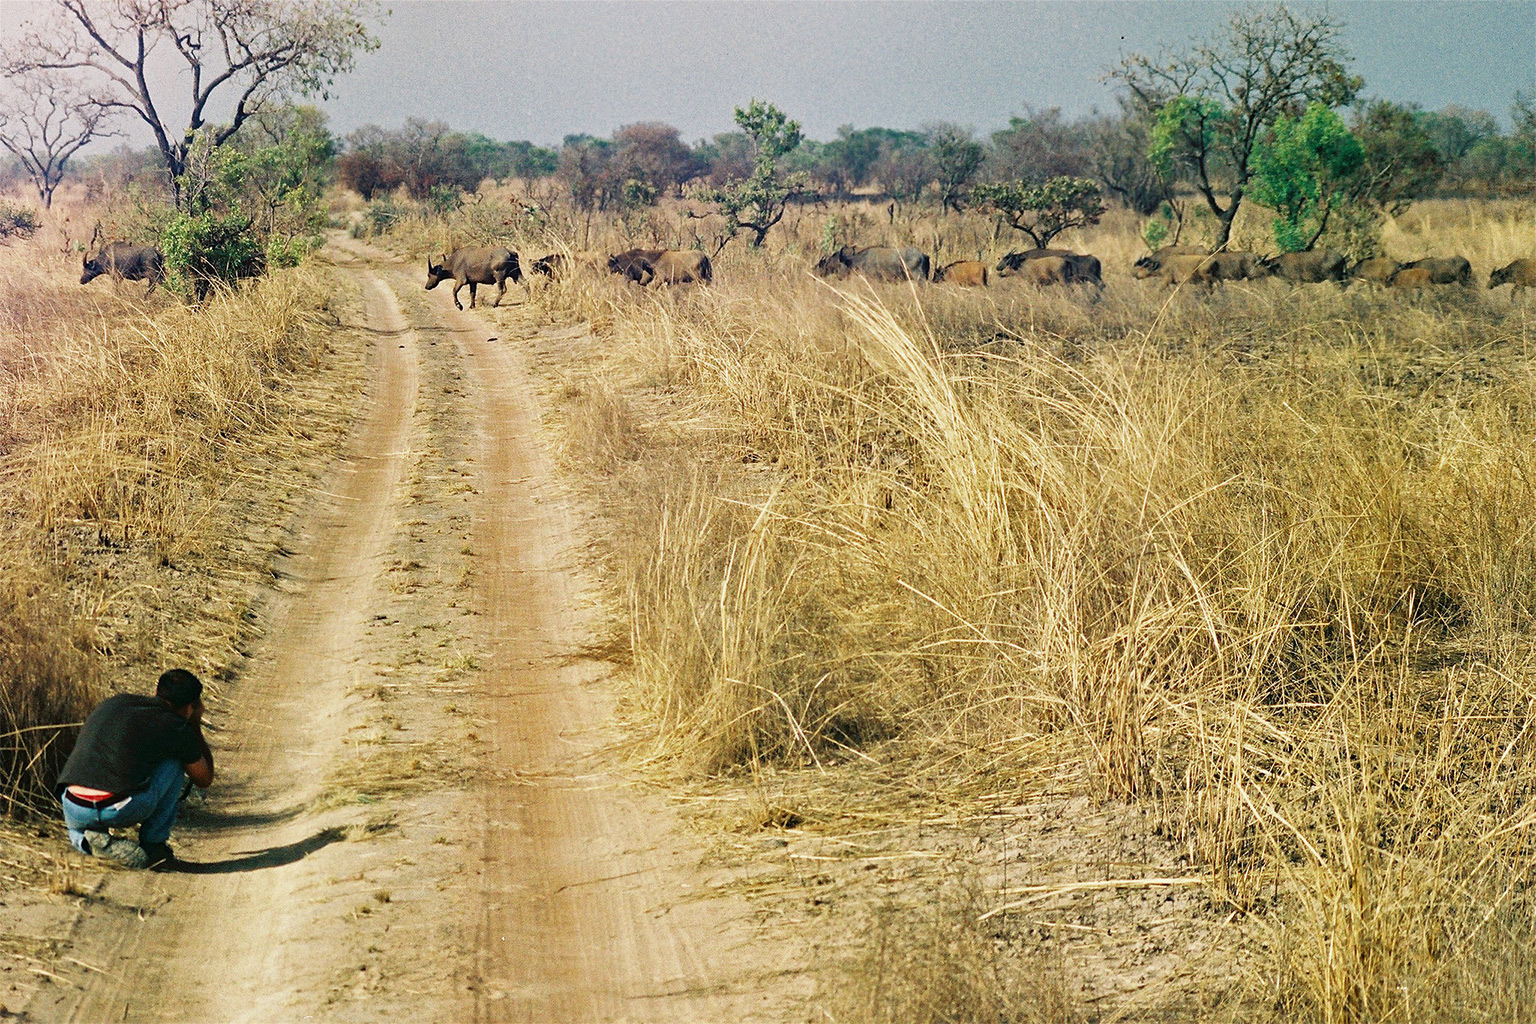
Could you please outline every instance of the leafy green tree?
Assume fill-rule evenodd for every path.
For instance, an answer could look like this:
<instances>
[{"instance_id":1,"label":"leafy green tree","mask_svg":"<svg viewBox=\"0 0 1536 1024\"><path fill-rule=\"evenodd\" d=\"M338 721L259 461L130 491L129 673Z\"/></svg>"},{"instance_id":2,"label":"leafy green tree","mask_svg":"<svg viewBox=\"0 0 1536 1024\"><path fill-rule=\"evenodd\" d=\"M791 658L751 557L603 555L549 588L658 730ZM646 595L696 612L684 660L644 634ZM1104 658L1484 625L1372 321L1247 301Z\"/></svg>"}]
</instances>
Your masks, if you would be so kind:
<instances>
[{"instance_id":1,"label":"leafy green tree","mask_svg":"<svg viewBox=\"0 0 1536 1024\"><path fill-rule=\"evenodd\" d=\"M1297 252L1310 249L1327 228L1330 215L1341 205L1349 201L1351 179L1363 162L1365 152L1338 115L1322 103L1312 103L1300 118L1280 117L1268 138L1255 149L1251 194L1254 200L1276 211L1273 228L1277 244L1283 252Z\"/></svg>"},{"instance_id":2,"label":"leafy green tree","mask_svg":"<svg viewBox=\"0 0 1536 1024\"><path fill-rule=\"evenodd\" d=\"M970 186L974 183L985 158L985 148L974 139L971 131L954 124L945 122L928 129L928 149L933 170L939 187L941 210L961 211L961 200L966 197Z\"/></svg>"},{"instance_id":3,"label":"leafy green tree","mask_svg":"<svg viewBox=\"0 0 1536 1024\"><path fill-rule=\"evenodd\" d=\"M1001 216L1013 227L1028 236L1037 248L1045 248L1054 237L1065 231L1097 223L1105 210L1100 186L1092 180L1061 176L1032 187L1023 181L978 185L971 192L972 201L978 206Z\"/></svg>"},{"instance_id":4,"label":"leafy green tree","mask_svg":"<svg viewBox=\"0 0 1536 1024\"><path fill-rule=\"evenodd\" d=\"M1239 9L1213 38L1181 51L1127 57L1110 77L1121 81L1140 110L1155 117L1152 145L1161 159L1194 187L1218 221L1216 245L1225 245L1252 176L1254 150L1280 117L1299 117L1312 102L1334 107L1348 103L1362 87L1362 80L1348 72L1349 59L1341 43L1342 26L1330 16L1303 17L1283 6Z\"/></svg>"},{"instance_id":5,"label":"leafy green tree","mask_svg":"<svg viewBox=\"0 0 1536 1024\"><path fill-rule=\"evenodd\" d=\"M749 140L753 159L751 172L748 177L717 187L707 186L696 190L695 196L703 201L713 203L726 218L727 240L743 229L753 232L751 246L760 247L771 228L781 220L789 202L808 188L808 182L804 173L785 173L780 166L783 158L797 148L802 140L800 125L770 103L752 99L746 108L735 108L735 121Z\"/></svg>"}]
</instances>

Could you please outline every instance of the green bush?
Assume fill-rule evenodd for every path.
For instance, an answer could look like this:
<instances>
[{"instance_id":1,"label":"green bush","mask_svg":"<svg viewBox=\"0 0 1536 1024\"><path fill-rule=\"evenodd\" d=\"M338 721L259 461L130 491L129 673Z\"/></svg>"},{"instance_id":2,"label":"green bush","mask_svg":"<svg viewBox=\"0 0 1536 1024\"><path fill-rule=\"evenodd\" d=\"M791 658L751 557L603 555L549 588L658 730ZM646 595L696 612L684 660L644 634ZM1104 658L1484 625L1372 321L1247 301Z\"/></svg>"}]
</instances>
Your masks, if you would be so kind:
<instances>
[{"instance_id":1,"label":"green bush","mask_svg":"<svg viewBox=\"0 0 1536 1024\"><path fill-rule=\"evenodd\" d=\"M196 216L177 214L164 229L161 237L168 287L187 298L202 301L213 282L232 284L240 278L255 276L265 272L266 256L260 241L253 232L250 218L236 214L223 215L207 212ZM282 244L282 239L274 237L273 241Z\"/></svg>"}]
</instances>

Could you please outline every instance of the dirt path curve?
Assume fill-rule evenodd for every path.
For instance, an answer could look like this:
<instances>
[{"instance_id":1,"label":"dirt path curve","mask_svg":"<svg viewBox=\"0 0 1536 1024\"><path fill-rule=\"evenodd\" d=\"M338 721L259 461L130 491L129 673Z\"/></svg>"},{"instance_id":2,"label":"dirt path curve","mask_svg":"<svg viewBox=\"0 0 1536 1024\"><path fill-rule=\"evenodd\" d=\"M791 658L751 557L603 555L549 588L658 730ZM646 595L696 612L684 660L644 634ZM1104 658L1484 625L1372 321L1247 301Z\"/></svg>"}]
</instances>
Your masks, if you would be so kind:
<instances>
[{"instance_id":1,"label":"dirt path curve","mask_svg":"<svg viewBox=\"0 0 1536 1024\"><path fill-rule=\"evenodd\" d=\"M265 642L231 692L215 744L221 773L210 806L175 837L191 870L174 874L109 873L72 937L73 989L56 986L33 999L27 1015L37 1021L204 1021L377 1020L407 1012L416 1020L555 1021L785 1019L774 976L791 966L782 943L765 946L742 905L709 893L713 881L664 800L625 783L602 753L614 738L605 668L580 656L593 613L574 556L583 542L580 511L562 492L541 437L535 391L514 339L500 339L479 312L454 312L441 292L423 296L417 274L374 250L339 239L339 272L357 274L365 297L362 314L375 339L368 410L287 570L292 582L274 603ZM448 586L389 588L395 553L427 521L420 505L425 453L448 444L473 452L467 579L482 670L471 676L474 725L458 770L460 795L381 810L375 799L338 800L336 779L360 771L355 740L385 662L377 610L415 602L417 631L439 629L432 616L457 605ZM392 727L440 744L452 725L421 694L399 705ZM470 425L470 437L433 437L451 417L426 415L437 391L458 397L448 411Z\"/></svg>"}]
</instances>

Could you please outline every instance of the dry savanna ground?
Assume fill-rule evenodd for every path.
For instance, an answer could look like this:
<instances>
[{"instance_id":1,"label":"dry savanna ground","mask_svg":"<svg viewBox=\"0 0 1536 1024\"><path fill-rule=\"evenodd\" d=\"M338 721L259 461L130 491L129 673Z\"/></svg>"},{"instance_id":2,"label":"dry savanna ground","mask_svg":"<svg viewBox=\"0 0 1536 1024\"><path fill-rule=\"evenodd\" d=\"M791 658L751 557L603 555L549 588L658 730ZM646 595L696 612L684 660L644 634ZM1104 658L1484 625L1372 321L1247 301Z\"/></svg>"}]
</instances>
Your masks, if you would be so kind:
<instances>
[{"instance_id":1,"label":"dry savanna ground","mask_svg":"<svg viewBox=\"0 0 1536 1024\"><path fill-rule=\"evenodd\" d=\"M947 259L998 256L1011 245L987 223L859 207L799 210L764 252L727 248L712 289L642 290L594 275L534 286L507 322L532 316L549 325L539 350L564 422L565 455L610 523L603 545L616 605L612 655L629 666L640 762L673 778L728 857L757 866L751 894L827 952L819 1012L834 1020L1188 1018L1517 1020L1530 1004L1533 652L1536 568L1531 304L1481 287L1491 269L1532 252L1530 207L1425 203L1386 227L1389 256L1467 255L1478 283L1410 298L1359 287L1239 285L1206 295L1171 294L1128 278L1140 245L1126 216L1062 242L1105 259L1103 299L1002 285L986 291L820 283L805 271L826 241L913 242ZM514 237L484 206L447 219L397 222L389 237L406 254L501 237L533 256L584 236L588 249L688 243L700 232L683 215ZM1256 216L1239 225L1239 246L1265 250Z\"/></svg>"},{"instance_id":2,"label":"dry savanna ground","mask_svg":"<svg viewBox=\"0 0 1536 1024\"><path fill-rule=\"evenodd\" d=\"M1061 242L1105 260L1104 296L1003 285L987 291L820 282L806 272L826 241L913 242L947 260L1000 255L1011 243L987 222L857 206L794 211L762 252L729 245L710 288L640 289L598 274L515 287L492 320L538 367L566 472L599 516L593 553L607 591L609 631L589 652L624 669L627 771L671 791L760 919L816 951L812 1021L1101 1021L1125 1019L1516 1020L1536 1003L1529 890L1535 805L1536 409L1531 347L1536 304L1474 287L1413 296L1268 282L1184 295L1129 280L1139 243L1128 216ZM0 487L4 490L0 740L13 807L45 787L51 724L78 719L114 673L178 658L216 680L235 677L294 497L340 443L362 356L336 340L321 268L282 274L196 311L72 283L67 259L46 236L0 252ZM444 219L403 218L378 240L411 258L496 237L524 253L693 242L699 223L664 211L625 221L528 223L519 204L493 198ZM1478 277L1531 249L1531 208L1436 202L1387 226L1389 256L1467 255ZM12 883L71 892L73 865L64 857L4 869Z\"/></svg>"}]
</instances>

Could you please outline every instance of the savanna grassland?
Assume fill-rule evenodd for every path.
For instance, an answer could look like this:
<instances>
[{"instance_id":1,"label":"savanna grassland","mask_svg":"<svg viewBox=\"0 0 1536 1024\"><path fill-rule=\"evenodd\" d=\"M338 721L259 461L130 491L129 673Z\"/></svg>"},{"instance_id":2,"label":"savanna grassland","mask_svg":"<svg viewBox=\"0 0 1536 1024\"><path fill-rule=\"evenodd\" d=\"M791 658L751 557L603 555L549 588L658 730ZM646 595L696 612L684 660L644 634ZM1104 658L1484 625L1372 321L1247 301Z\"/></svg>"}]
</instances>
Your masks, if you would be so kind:
<instances>
[{"instance_id":1,"label":"savanna grassland","mask_svg":"<svg viewBox=\"0 0 1536 1024\"><path fill-rule=\"evenodd\" d=\"M761 251L729 245L710 288L642 290L596 272L529 286L525 306L498 314L505 323L545 323L537 345L559 409L568 466L589 480L615 612L609 656L629 668L636 759L693 803L724 858L756 866L752 894L768 921L807 926L826 952L820 1018L840 1021L1188 1019L1519 1020L1535 1005L1530 895L1536 819L1536 381L1531 364L1536 305L1482 289L1490 269L1529 252L1535 226L1528 204L1420 203L1386 227L1389 256L1466 255L1477 283L1411 298L1378 290L1256 282L1192 295L1129 279L1141 246L1128 216L1061 240L1105 261L1104 296L996 282L988 291L822 282L807 273L817 254L840 242L917 244L945 261L1000 256L1013 241L987 221L860 205L799 208ZM529 224L520 202L487 201L446 218L401 218L386 239L409 257L496 237L531 257L581 239L589 250L695 243L697 221L655 210L639 221ZM1258 217L1240 222L1234 248L1266 249Z\"/></svg>"},{"instance_id":2,"label":"savanna grassland","mask_svg":"<svg viewBox=\"0 0 1536 1024\"><path fill-rule=\"evenodd\" d=\"M1129 278L1142 247L1129 214L1060 241L1104 260L1105 293L995 283L988 290L821 281L808 273L816 256L842 242L918 244L937 259L999 258L1015 241L988 219L857 204L794 207L760 251L730 243L708 288L639 288L597 271L526 282L493 312L502 344L525 346L542 376L565 470L596 512L595 550L612 626L590 653L622 668L632 772L680 801L765 928L792 930L815 950L817 1021L1519 1020L1536 1001L1530 957L1536 736L1536 383L1531 364L1536 302L1481 288L1490 269L1532 252L1529 204L1422 202L1386 226L1389 256L1466 255L1478 284L1417 294L1260 282L1192 294ZM216 683L238 673L299 491L338 450L362 375L362 343L335 315L323 263L268 276L194 309L135 284L78 286L78 257L48 232L0 249L1 661L15 670L0 692L0 747L8 807L45 806L61 731L118 682L178 660ZM502 190L445 217L337 200L334 219L409 258L494 239L530 258L554 250L707 243L707 223L666 205L623 219L579 218ZM1267 249L1261 219L1239 222L1236 247Z\"/></svg>"},{"instance_id":3,"label":"savanna grassland","mask_svg":"<svg viewBox=\"0 0 1536 1024\"><path fill-rule=\"evenodd\" d=\"M88 215L63 194L47 227L32 238L0 248L0 505L0 660L8 669L0 695L0 766L7 811L44 808L74 725L108 692L142 688L170 661L192 668L216 688L236 670L253 635L257 608L274 581L272 561L298 493L334 454L352 411L346 395L361 373L360 347L342 343L321 271L281 273L192 309L162 290L146 297L143 283L79 285L80 257L65 233L68 214Z\"/></svg>"}]
</instances>

